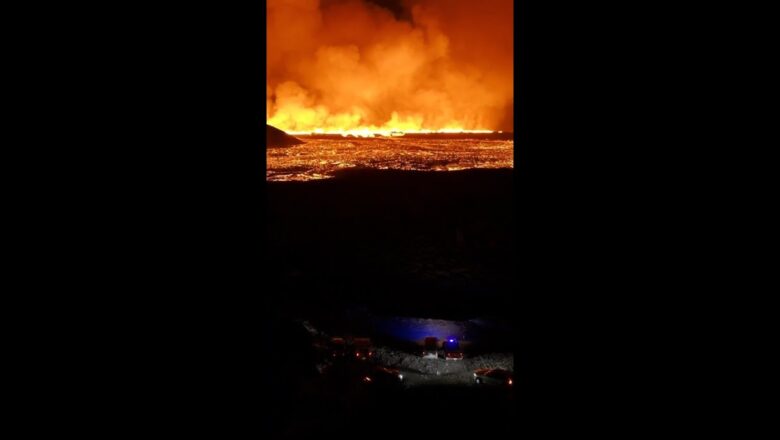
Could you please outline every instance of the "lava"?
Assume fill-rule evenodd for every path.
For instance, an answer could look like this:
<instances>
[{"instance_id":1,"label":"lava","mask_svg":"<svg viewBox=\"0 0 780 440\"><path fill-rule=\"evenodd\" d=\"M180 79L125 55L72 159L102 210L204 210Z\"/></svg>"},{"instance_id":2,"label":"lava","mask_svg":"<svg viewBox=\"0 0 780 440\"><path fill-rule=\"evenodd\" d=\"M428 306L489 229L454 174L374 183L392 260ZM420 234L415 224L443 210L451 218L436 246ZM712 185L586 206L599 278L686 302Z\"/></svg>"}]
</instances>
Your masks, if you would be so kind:
<instances>
[{"instance_id":1,"label":"lava","mask_svg":"<svg viewBox=\"0 0 780 440\"><path fill-rule=\"evenodd\" d=\"M322 139L302 137L305 143L291 148L275 149L267 149L267 169L266 180L271 181L306 181L332 178L340 170L348 168L367 168L385 170L430 171L455 171L476 168L512 168L514 144L513 140L499 139L470 139L466 138L440 139L433 139L425 137L405 137L349 138Z\"/></svg>"}]
</instances>

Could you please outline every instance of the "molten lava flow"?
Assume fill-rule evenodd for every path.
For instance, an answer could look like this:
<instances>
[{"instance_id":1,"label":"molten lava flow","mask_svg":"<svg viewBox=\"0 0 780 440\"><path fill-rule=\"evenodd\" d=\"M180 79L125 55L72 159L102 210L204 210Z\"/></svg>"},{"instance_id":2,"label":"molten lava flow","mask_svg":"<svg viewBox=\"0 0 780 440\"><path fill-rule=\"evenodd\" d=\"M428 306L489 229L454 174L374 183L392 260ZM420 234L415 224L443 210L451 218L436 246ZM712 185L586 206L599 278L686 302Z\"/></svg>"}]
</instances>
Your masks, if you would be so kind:
<instances>
[{"instance_id":1,"label":"molten lava flow","mask_svg":"<svg viewBox=\"0 0 780 440\"><path fill-rule=\"evenodd\" d=\"M345 136L366 137L432 133L490 133L498 130L513 131L513 0L381 0L268 0L267 123L293 135L310 134L333 134ZM395 12L377 4L396 4Z\"/></svg>"},{"instance_id":2,"label":"molten lava flow","mask_svg":"<svg viewBox=\"0 0 780 440\"><path fill-rule=\"evenodd\" d=\"M278 112L268 120L268 124L278 127L292 135L320 134L363 137L386 136L393 136L407 134L456 133L492 133L494 130L478 129L466 129L456 123L451 123L439 128L422 128L422 118L400 120L397 112L393 112L390 121L380 126L375 125L361 126L356 126L348 121L358 121L362 120L361 115L342 115L334 118L338 121L347 121L341 124L329 125L325 127L318 126L311 127L310 118L311 113L304 109L299 109L299 111L290 113L284 110Z\"/></svg>"},{"instance_id":3,"label":"molten lava flow","mask_svg":"<svg viewBox=\"0 0 780 440\"><path fill-rule=\"evenodd\" d=\"M267 181L306 181L332 178L341 170L352 168L416 171L454 171L477 168L513 168L513 140L497 139L492 135L454 135L434 138L428 136L408 137L378 137L370 139L359 138L347 139L339 137L332 139L302 136L306 143L290 148L269 148L266 153L267 167Z\"/></svg>"},{"instance_id":4,"label":"molten lava flow","mask_svg":"<svg viewBox=\"0 0 780 440\"><path fill-rule=\"evenodd\" d=\"M480 134L495 133L491 130L467 130L460 128L453 128L436 130L422 129L415 129L407 130L370 127L361 127L354 129L339 129L325 130L318 128L311 131L289 131L288 133L295 136L304 135L339 135L343 137L368 137L385 136L389 137L400 136L407 134Z\"/></svg>"}]
</instances>

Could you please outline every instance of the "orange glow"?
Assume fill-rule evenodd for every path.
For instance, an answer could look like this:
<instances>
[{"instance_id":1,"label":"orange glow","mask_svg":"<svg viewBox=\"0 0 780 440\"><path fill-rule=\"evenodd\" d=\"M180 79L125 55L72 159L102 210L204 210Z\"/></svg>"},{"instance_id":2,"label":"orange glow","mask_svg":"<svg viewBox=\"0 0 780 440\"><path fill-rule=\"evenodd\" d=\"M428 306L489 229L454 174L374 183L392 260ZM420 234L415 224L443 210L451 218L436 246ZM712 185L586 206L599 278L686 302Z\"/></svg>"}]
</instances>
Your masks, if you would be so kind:
<instances>
[{"instance_id":1,"label":"orange glow","mask_svg":"<svg viewBox=\"0 0 780 440\"><path fill-rule=\"evenodd\" d=\"M267 123L292 135L321 134L361 137L387 137L431 133L490 133L499 130L513 132L513 0L491 0L487 3L470 0L406 0L397 2L404 11L396 14L367 0L268 0L267 90Z\"/></svg>"},{"instance_id":2,"label":"orange glow","mask_svg":"<svg viewBox=\"0 0 780 440\"><path fill-rule=\"evenodd\" d=\"M392 137L402 136L406 134L482 134L495 133L491 130L468 130L461 128L452 128L435 130L421 129L410 130L390 129L371 127L362 127L355 129L340 129L326 130L319 128L309 131L287 131L287 133L294 136L311 135L339 135L343 137L375 137L379 136Z\"/></svg>"},{"instance_id":3,"label":"orange glow","mask_svg":"<svg viewBox=\"0 0 780 440\"><path fill-rule=\"evenodd\" d=\"M321 139L302 137L306 142L291 148L268 149L266 154L267 162L267 181L305 181L327 179L332 177L341 170L356 168L391 169L413 171L455 171L476 168L513 168L513 140L474 139L475 136L465 136L455 135L453 139L432 139L404 137L349 138Z\"/></svg>"}]
</instances>

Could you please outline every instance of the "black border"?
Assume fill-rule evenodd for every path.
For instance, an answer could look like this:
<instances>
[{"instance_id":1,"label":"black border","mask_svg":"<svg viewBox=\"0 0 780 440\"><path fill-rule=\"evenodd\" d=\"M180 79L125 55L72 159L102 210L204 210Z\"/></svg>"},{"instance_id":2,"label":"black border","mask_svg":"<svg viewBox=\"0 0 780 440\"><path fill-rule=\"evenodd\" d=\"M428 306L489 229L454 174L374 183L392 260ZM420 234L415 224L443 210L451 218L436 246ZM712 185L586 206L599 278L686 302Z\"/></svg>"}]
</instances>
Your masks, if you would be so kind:
<instances>
[{"instance_id":1,"label":"black border","mask_svg":"<svg viewBox=\"0 0 780 440\"><path fill-rule=\"evenodd\" d=\"M54 396L58 414L73 409L90 429L144 433L167 431L228 436L235 432L256 432L269 424L263 398L272 381L257 365L265 354L256 340L269 337L263 324L264 291L273 287L262 284L265 163L261 150L264 116L265 5L262 1L243 5L191 4L104 8L99 19L63 20L84 35L68 44L65 31L44 39L61 44L65 53L35 87L57 80L75 95L53 101L69 104L53 116L48 100L35 101L43 112L35 131L50 132L54 122L66 126L51 142L60 152L86 152L71 164L55 164L67 174L46 186L46 194L63 193L56 206L34 196L33 203L47 206L33 234L54 238L28 251L54 263L38 267L26 281L43 279L52 283L53 301L36 293L34 311L46 309L48 329L28 346L45 348L33 381ZM681 11L576 4L567 6L522 0L516 3L515 108L515 173L519 270L527 274L518 284L519 356L524 378L519 431L545 432L548 427L580 433L630 422L635 430L659 423L659 408L679 408L673 389L694 374L675 379L667 349L678 337L667 325L667 312L687 305L671 293L679 286L668 274L684 273L694 253L676 254L675 239L687 244L686 229L677 230L686 200L674 197L662 165L682 159L668 121L688 118L696 107L674 108L689 88L674 84L679 60L687 56L676 37L664 39L663 16Z\"/></svg>"}]
</instances>

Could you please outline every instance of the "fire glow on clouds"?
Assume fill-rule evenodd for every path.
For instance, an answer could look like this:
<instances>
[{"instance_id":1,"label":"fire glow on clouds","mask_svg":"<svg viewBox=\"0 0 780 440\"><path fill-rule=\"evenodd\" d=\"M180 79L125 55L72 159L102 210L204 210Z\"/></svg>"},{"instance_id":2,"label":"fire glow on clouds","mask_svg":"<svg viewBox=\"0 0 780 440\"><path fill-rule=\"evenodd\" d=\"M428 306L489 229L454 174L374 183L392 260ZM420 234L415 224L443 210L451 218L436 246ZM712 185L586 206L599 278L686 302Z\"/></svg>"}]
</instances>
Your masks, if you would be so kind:
<instances>
[{"instance_id":1,"label":"fire glow on clouds","mask_svg":"<svg viewBox=\"0 0 780 440\"><path fill-rule=\"evenodd\" d=\"M513 0L396 0L397 13L376 4L386 0L268 0L267 97L268 124L292 133L388 134L394 131L404 132L513 131Z\"/></svg>"}]
</instances>

